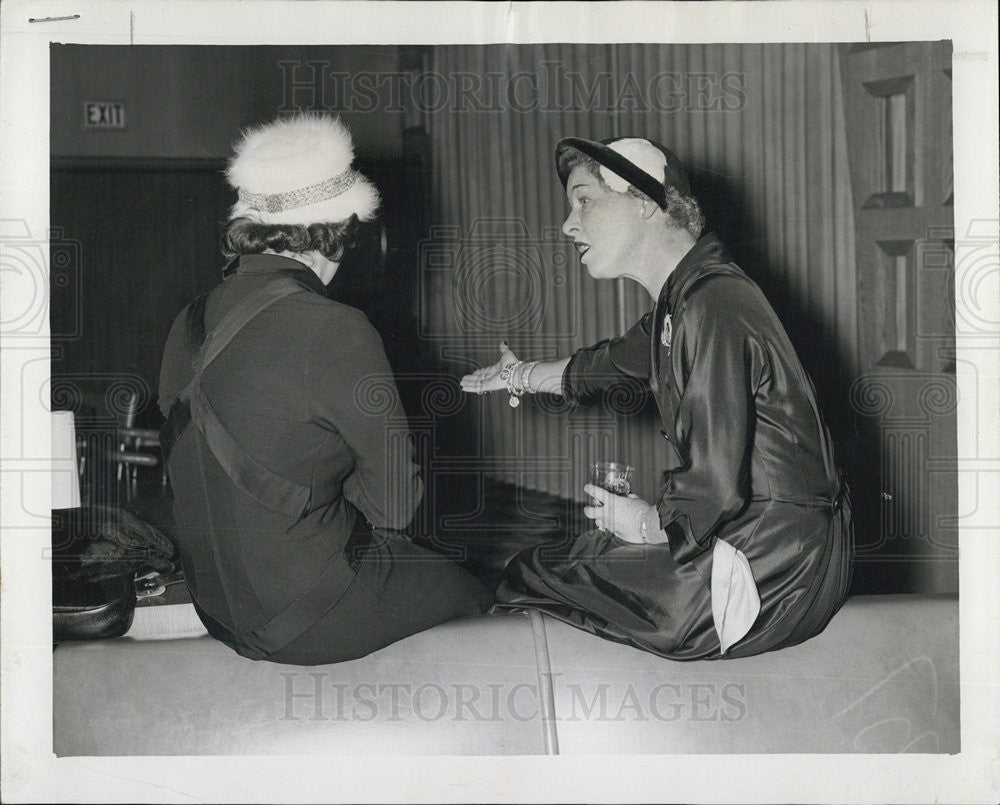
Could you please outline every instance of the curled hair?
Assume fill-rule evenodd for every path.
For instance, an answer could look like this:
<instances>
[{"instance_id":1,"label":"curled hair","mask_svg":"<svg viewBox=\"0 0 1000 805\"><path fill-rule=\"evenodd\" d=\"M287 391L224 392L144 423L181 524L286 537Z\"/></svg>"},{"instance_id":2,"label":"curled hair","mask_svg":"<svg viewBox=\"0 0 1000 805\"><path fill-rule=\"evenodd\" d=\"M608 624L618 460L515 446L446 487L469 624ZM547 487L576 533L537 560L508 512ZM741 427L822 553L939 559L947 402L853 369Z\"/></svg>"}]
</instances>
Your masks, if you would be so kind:
<instances>
[{"instance_id":1,"label":"curled hair","mask_svg":"<svg viewBox=\"0 0 1000 805\"><path fill-rule=\"evenodd\" d=\"M705 218L698 202L694 197L683 193L674 186L667 186L666 191L666 205L664 212L668 220L678 227L687 230L695 240L699 238L705 223ZM647 195L630 184L627 190L629 195L645 200L650 199Z\"/></svg>"},{"instance_id":2,"label":"curled hair","mask_svg":"<svg viewBox=\"0 0 1000 805\"><path fill-rule=\"evenodd\" d=\"M357 215L352 215L348 220L340 222L317 223L308 225L264 224L246 217L239 217L230 221L222 238L221 249L227 259L246 254L258 254L268 250L300 254L315 251L334 262L340 261L348 251L358 244L360 225Z\"/></svg>"},{"instance_id":3,"label":"curled hair","mask_svg":"<svg viewBox=\"0 0 1000 805\"><path fill-rule=\"evenodd\" d=\"M700 237L705 223L705 218L698 202L693 196L683 193L675 186L666 186L666 206L664 210L668 224L684 229L696 239ZM596 178L604 189L611 191L600 172L601 165L594 159L574 149L567 149L560 154L558 160L558 169L561 175L568 175L575 167L582 166ZM636 198L652 201L647 194L630 184L626 192Z\"/></svg>"},{"instance_id":4,"label":"curled hair","mask_svg":"<svg viewBox=\"0 0 1000 805\"><path fill-rule=\"evenodd\" d=\"M571 148L567 148L558 154L557 168L558 172L561 176L568 176L575 167L582 166L596 178L597 178L603 187L610 190L601 175L599 163L594 159L575 149Z\"/></svg>"}]
</instances>

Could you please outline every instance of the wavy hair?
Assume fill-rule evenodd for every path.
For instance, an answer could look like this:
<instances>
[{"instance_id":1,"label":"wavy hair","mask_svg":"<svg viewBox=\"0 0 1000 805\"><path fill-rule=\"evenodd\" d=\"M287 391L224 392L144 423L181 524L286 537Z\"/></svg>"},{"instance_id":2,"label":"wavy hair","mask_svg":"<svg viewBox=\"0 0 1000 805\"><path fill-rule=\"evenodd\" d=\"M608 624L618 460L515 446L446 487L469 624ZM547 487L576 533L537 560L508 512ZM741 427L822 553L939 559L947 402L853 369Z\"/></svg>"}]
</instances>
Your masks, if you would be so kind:
<instances>
[{"instance_id":1,"label":"wavy hair","mask_svg":"<svg viewBox=\"0 0 1000 805\"><path fill-rule=\"evenodd\" d=\"M300 254L317 251L333 262L340 262L346 253L357 245L360 237L360 223L356 214L348 219L340 222L317 223L308 225L266 224L244 217L235 218L229 222L222 238L221 249L224 256L228 259L247 254L260 254L267 250Z\"/></svg>"}]
</instances>

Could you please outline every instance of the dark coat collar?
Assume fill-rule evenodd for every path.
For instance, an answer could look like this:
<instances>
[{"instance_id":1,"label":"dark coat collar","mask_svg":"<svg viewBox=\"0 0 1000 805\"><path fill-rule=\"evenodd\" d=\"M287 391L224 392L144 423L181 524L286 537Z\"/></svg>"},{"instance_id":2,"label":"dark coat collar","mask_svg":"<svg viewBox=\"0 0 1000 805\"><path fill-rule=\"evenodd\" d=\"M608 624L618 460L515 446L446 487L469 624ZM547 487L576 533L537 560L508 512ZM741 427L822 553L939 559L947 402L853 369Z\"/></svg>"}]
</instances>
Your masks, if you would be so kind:
<instances>
[{"instance_id":1,"label":"dark coat collar","mask_svg":"<svg viewBox=\"0 0 1000 805\"><path fill-rule=\"evenodd\" d=\"M671 273L661 292L657 307L662 310L661 305L665 305L665 312L675 312L683 292L690 282L705 273L710 266L732 263L732 259L721 241L715 233L709 233L699 239L684 256Z\"/></svg>"},{"instance_id":2,"label":"dark coat collar","mask_svg":"<svg viewBox=\"0 0 1000 805\"><path fill-rule=\"evenodd\" d=\"M280 274L291 277L313 291L323 296L327 296L327 288L312 269L297 260L278 255L268 254L253 254L237 256L225 266L223 273L225 277L233 276L272 273Z\"/></svg>"},{"instance_id":3,"label":"dark coat collar","mask_svg":"<svg viewBox=\"0 0 1000 805\"><path fill-rule=\"evenodd\" d=\"M651 372L650 383L654 393L659 391L660 350L661 343L669 349L670 337L663 341L664 329L668 320L676 311L686 291L695 280L708 274L723 270L738 271L721 240L713 233L709 233L698 240L684 256L673 270L662 288L653 313L652 330L650 345Z\"/></svg>"}]
</instances>

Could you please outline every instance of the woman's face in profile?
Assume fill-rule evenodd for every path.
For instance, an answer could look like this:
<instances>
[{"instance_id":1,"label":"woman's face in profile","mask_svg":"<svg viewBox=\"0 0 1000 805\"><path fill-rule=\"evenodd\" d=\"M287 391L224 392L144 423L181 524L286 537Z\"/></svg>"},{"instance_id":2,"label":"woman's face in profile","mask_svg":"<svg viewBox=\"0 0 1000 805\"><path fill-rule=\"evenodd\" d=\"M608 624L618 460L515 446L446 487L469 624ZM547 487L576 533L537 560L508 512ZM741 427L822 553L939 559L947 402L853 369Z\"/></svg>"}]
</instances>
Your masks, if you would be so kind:
<instances>
[{"instance_id":1,"label":"woman's face in profile","mask_svg":"<svg viewBox=\"0 0 1000 805\"><path fill-rule=\"evenodd\" d=\"M630 261L630 254L637 244L641 202L633 196L611 190L584 165L579 165L572 170L567 181L567 195L572 209L561 230L573 240L581 259L591 276L597 279L618 277L626 274Z\"/></svg>"}]
</instances>

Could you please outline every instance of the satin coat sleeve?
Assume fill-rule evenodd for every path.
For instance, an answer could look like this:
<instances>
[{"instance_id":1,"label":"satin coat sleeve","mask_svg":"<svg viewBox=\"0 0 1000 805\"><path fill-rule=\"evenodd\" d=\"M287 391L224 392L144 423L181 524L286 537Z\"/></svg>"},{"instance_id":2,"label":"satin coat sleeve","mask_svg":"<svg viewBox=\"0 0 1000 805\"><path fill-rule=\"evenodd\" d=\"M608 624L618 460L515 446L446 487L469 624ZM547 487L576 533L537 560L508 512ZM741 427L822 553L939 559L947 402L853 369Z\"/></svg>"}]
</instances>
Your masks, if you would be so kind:
<instances>
[{"instance_id":1,"label":"satin coat sleeve","mask_svg":"<svg viewBox=\"0 0 1000 805\"><path fill-rule=\"evenodd\" d=\"M321 423L337 431L354 453L356 467L344 480L342 495L362 512L372 526L402 530L410 522L422 497L423 488L408 432L407 421L380 336L360 311L344 306L339 309L335 325L325 329L325 335L314 334L305 361L305 386L311 393L310 409Z\"/></svg>"},{"instance_id":2,"label":"satin coat sleeve","mask_svg":"<svg viewBox=\"0 0 1000 805\"><path fill-rule=\"evenodd\" d=\"M740 513L751 496L749 478L755 413L753 396L761 375L766 369L766 354L749 326L742 280L717 278L704 283L687 301L682 316L682 326L674 325L674 340L669 357L662 357L661 371L670 371L679 394L672 440L681 458L681 467L670 472L657 507L674 559L682 565L711 547L718 528Z\"/></svg>"},{"instance_id":3,"label":"satin coat sleeve","mask_svg":"<svg viewBox=\"0 0 1000 805\"><path fill-rule=\"evenodd\" d=\"M638 379L646 383L651 375L649 345L652 329L652 312L646 314L623 335L581 349L573 354L563 374L563 396L567 399L589 405L598 401L605 389L627 378Z\"/></svg>"}]
</instances>

